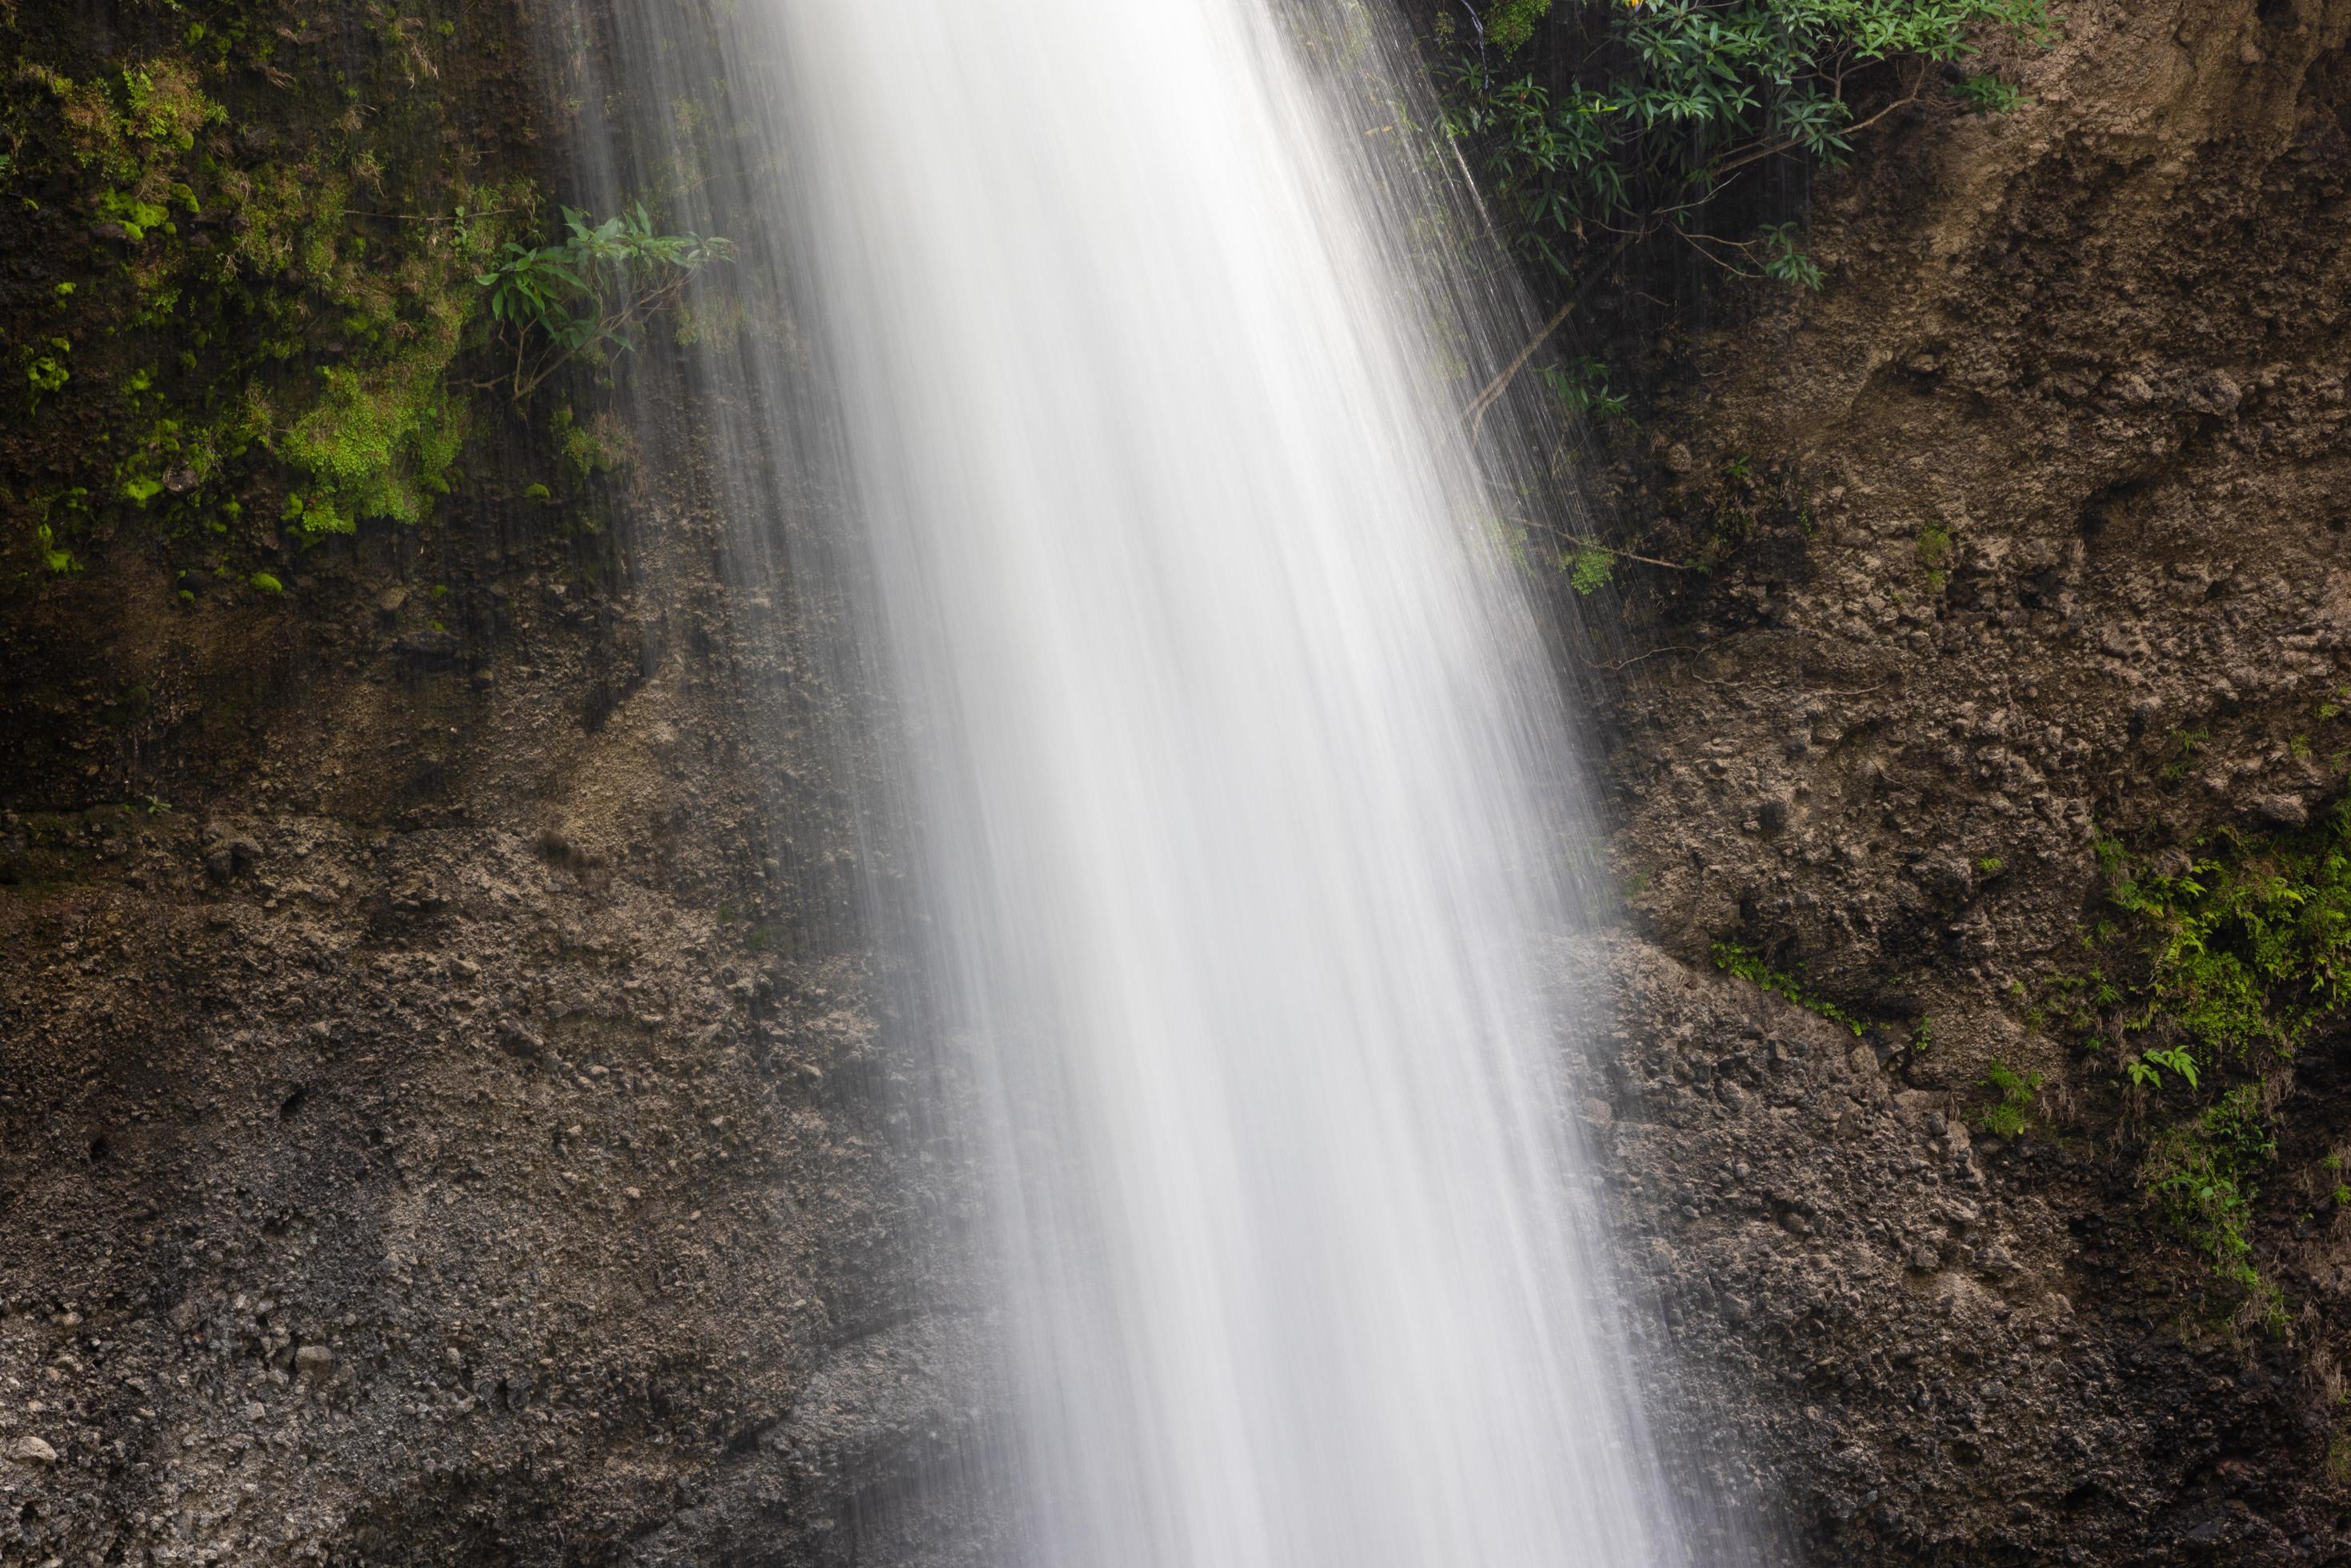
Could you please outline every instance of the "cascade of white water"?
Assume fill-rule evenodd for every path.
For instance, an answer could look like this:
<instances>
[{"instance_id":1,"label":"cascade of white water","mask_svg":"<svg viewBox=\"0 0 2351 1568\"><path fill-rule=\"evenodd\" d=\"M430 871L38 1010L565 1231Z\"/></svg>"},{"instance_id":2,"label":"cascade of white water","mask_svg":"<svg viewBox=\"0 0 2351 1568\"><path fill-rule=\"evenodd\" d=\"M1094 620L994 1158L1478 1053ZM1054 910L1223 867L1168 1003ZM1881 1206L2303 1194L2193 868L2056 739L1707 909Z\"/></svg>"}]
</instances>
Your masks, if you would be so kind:
<instances>
[{"instance_id":1,"label":"cascade of white water","mask_svg":"<svg viewBox=\"0 0 2351 1568\"><path fill-rule=\"evenodd\" d=\"M1438 361L1491 334L1466 277L1409 277L1395 237L1424 217L1442 253L1447 171L1395 126L1355 127L1333 114L1330 74L1377 70L1379 16L1338 0L1279 12L1262 0L742 0L716 10L717 72L777 161L757 222L799 268L796 297L827 371L846 489L870 553L852 607L901 706L917 972L929 1017L967 1054L981 1108L965 1133L990 1182L987 1236L1015 1393L1001 1458L1024 1560L1074 1568L1551 1568L1684 1562L1688 1552L1635 1411L1555 1070L1562 1027L1541 996L1539 943L1573 921L1574 768L1534 622L1494 537L1491 478Z\"/></svg>"}]
</instances>

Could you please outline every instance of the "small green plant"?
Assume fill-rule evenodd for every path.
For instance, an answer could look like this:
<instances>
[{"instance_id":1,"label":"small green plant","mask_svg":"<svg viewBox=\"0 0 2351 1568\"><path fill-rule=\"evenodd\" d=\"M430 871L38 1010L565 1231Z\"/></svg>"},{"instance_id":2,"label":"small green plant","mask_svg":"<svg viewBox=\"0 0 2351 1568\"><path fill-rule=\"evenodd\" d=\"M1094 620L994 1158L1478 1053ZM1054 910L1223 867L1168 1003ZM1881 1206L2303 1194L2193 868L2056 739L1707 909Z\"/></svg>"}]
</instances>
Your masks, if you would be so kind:
<instances>
[{"instance_id":1,"label":"small green plant","mask_svg":"<svg viewBox=\"0 0 2351 1568\"><path fill-rule=\"evenodd\" d=\"M70 550L58 545L51 526L45 521L34 526L36 547L45 567L53 574L62 575L81 570L80 564Z\"/></svg>"},{"instance_id":2,"label":"small green plant","mask_svg":"<svg viewBox=\"0 0 2351 1568\"><path fill-rule=\"evenodd\" d=\"M2252 1246L2248 1233L2258 1189L2253 1180L2274 1158L2275 1140L2260 1108L2258 1085L2247 1084L2232 1090L2195 1116L2164 1130L2151 1141L2141 1168L2142 1185L2162 1206L2168 1217L2211 1260L2216 1274L2251 1293L2260 1289L2261 1281L2250 1260Z\"/></svg>"},{"instance_id":3,"label":"small green plant","mask_svg":"<svg viewBox=\"0 0 2351 1568\"><path fill-rule=\"evenodd\" d=\"M1963 78L1953 89L1955 94L1975 112L1988 114L2011 112L2029 102L2018 87L1991 74L1972 74Z\"/></svg>"},{"instance_id":4,"label":"small green plant","mask_svg":"<svg viewBox=\"0 0 2351 1568\"><path fill-rule=\"evenodd\" d=\"M2125 1064L2131 1080L2137 1086L2158 1089L2161 1088L2162 1077L2158 1068L2167 1069L2185 1082L2191 1091L2200 1088L2200 1074L2193 1057L2184 1047L2152 1048L2143 1052L2139 1058Z\"/></svg>"},{"instance_id":5,"label":"small green plant","mask_svg":"<svg viewBox=\"0 0 2351 1568\"><path fill-rule=\"evenodd\" d=\"M2227 833L2171 873L2158 873L2118 856L2111 864L2109 903L2131 919L2147 946L2143 977L2132 987L2130 1005L2112 1010L2112 1030L2124 1039L2158 1030L2181 1037L2170 1049L2204 1066L2244 1061L2256 1047L2278 1059L2290 1058L2313 1029L2351 1002L2351 802L2339 802L2312 827L2263 841Z\"/></svg>"},{"instance_id":6,"label":"small green plant","mask_svg":"<svg viewBox=\"0 0 2351 1568\"><path fill-rule=\"evenodd\" d=\"M1562 556L1562 568L1568 573L1571 585L1579 595L1589 596L1608 584L1613 578L1614 558L1607 550L1597 549L1573 549Z\"/></svg>"},{"instance_id":7,"label":"small green plant","mask_svg":"<svg viewBox=\"0 0 2351 1568\"><path fill-rule=\"evenodd\" d=\"M1710 956L1718 969L1731 974L1844 1028L1858 1038L1865 1032L1863 1024L1844 1009L1806 989L1794 976L1772 968L1761 955L1732 944L1715 941L1710 947Z\"/></svg>"},{"instance_id":8,"label":"small green plant","mask_svg":"<svg viewBox=\"0 0 2351 1568\"><path fill-rule=\"evenodd\" d=\"M1764 226L1760 235L1764 250L1762 271L1766 277L1812 291L1818 291L1824 283L1823 270L1798 247L1795 234L1797 226L1793 222Z\"/></svg>"},{"instance_id":9,"label":"small green plant","mask_svg":"<svg viewBox=\"0 0 2351 1568\"><path fill-rule=\"evenodd\" d=\"M1608 372L1604 361L1591 356L1579 356L1562 362L1542 365L1538 373L1568 414L1581 418L1614 419L1627 415L1628 398L1611 390Z\"/></svg>"},{"instance_id":10,"label":"small green plant","mask_svg":"<svg viewBox=\"0 0 2351 1568\"><path fill-rule=\"evenodd\" d=\"M257 571L251 574L247 580L252 587L265 593L275 595L282 594L284 591L282 582L276 576L265 571Z\"/></svg>"},{"instance_id":11,"label":"small green plant","mask_svg":"<svg viewBox=\"0 0 2351 1568\"><path fill-rule=\"evenodd\" d=\"M475 278L488 293L491 315L513 360L507 383L514 402L522 402L553 373L578 359L601 363L638 348L637 330L647 319L677 302L691 279L708 265L732 256L732 243L723 238L657 234L643 204L598 224L576 208L561 209L567 237L553 245L533 248L509 243L503 262Z\"/></svg>"},{"instance_id":12,"label":"small green plant","mask_svg":"<svg viewBox=\"0 0 2351 1568\"><path fill-rule=\"evenodd\" d=\"M1929 591L1938 591L1945 585L1948 576L1946 568L1956 541L1953 533L1940 524L1930 523L1920 528L1916 546L1917 557L1925 573Z\"/></svg>"},{"instance_id":13,"label":"small green plant","mask_svg":"<svg viewBox=\"0 0 2351 1568\"><path fill-rule=\"evenodd\" d=\"M2044 982L2061 1026L2091 1050L2115 1044L2129 1082L2175 1105L2184 1098L2203 1103L2151 1134L2140 1171L2146 1189L2241 1295L2239 1319L2281 1328L2283 1297L2253 1266L2250 1236L2258 1175L2275 1153L2263 1101L2271 1071L2341 1018L2351 998L2351 802L2339 801L2309 827L2268 836L2223 831L2168 857L2138 858L2111 837L2096 844L2113 917L2096 922L2083 939L2105 960L2086 980L2059 977ZM2205 732L2179 730L2174 738L2186 755L2206 741Z\"/></svg>"},{"instance_id":14,"label":"small green plant","mask_svg":"<svg viewBox=\"0 0 2351 1568\"><path fill-rule=\"evenodd\" d=\"M2165 782L2174 782L2185 777L2191 762L2199 748L2210 737L2208 729L2176 728L2170 733L2178 747L2176 758L2165 768L2160 776Z\"/></svg>"},{"instance_id":15,"label":"small green plant","mask_svg":"<svg viewBox=\"0 0 2351 1568\"><path fill-rule=\"evenodd\" d=\"M1531 38L1536 23L1552 11L1552 0L1493 0L1487 9L1484 25L1487 42L1506 53L1514 52Z\"/></svg>"},{"instance_id":16,"label":"small green plant","mask_svg":"<svg viewBox=\"0 0 2351 1568\"><path fill-rule=\"evenodd\" d=\"M1993 855L1980 857L1975 862L1975 867L1978 873L1988 877L1998 875L2004 868L2004 862L2001 857Z\"/></svg>"},{"instance_id":17,"label":"small green plant","mask_svg":"<svg viewBox=\"0 0 2351 1568\"><path fill-rule=\"evenodd\" d=\"M1978 1113L1974 1124L1984 1132L2007 1139L2017 1139L2031 1124L2034 1099L2043 1081L2039 1071L2020 1074L1995 1058L1989 1064L1986 1076L1979 1084L1994 1090L1996 1100Z\"/></svg>"},{"instance_id":18,"label":"small green plant","mask_svg":"<svg viewBox=\"0 0 2351 1568\"><path fill-rule=\"evenodd\" d=\"M2111 883L2118 878L2127 860L2127 850L2120 840L2110 836L2103 836L2094 841L2092 848L2101 875Z\"/></svg>"}]
</instances>

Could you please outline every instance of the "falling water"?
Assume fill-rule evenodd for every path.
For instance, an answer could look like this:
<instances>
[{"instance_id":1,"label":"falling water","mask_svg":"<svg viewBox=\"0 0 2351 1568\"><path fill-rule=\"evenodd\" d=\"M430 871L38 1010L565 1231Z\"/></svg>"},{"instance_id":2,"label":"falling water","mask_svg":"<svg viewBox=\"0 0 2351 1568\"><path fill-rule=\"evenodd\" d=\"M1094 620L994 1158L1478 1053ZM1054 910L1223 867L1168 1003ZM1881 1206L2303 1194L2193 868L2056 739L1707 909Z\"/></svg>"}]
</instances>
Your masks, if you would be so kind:
<instances>
[{"instance_id":1,"label":"falling water","mask_svg":"<svg viewBox=\"0 0 2351 1568\"><path fill-rule=\"evenodd\" d=\"M1556 1074L1562 1027L1542 999L1540 939L1573 923L1574 768L1537 632L1492 525L1510 442L1474 443L1461 407L1524 331L1463 264L1416 271L1454 246L1460 214L1401 97L1385 122L1341 110L1394 71L1375 12L1255 0L741 0L715 13L716 73L775 159L752 243L790 259L862 540L863 649L897 695L924 1012L981 1085L965 1134L989 1176L987 1245L1015 1405L999 1443L1021 1561L1078 1568L1668 1564L1688 1556L1633 1406ZM657 70L679 40L640 24L628 69Z\"/></svg>"}]
</instances>

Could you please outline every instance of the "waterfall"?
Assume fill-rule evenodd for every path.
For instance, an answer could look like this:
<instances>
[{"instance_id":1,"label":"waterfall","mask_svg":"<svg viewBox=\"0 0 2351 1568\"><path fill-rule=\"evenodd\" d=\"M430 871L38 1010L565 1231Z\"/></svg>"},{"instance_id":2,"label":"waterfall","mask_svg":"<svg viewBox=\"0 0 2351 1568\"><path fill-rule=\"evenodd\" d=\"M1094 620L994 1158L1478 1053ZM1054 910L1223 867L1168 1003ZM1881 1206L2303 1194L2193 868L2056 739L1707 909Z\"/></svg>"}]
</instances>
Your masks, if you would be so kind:
<instances>
[{"instance_id":1,"label":"waterfall","mask_svg":"<svg viewBox=\"0 0 2351 1568\"><path fill-rule=\"evenodd\" d=\"M1420 133L1382 12L1331 0L736 0L611 23L639 134L631 178L771 262L799 339L751 338L771 362L707 413L731 507L771 527L737 546L736 570L838 592L859 666L888 697L893 842L918 1017L974 1086L956 1130L984 1177L983 1267L1010 1392L987 1472L1002 1479L1016 1561L1072 1568L1521 1568L1684 1563L1690 1554L1638 1417L1559 1063L1567 1024L1545 1000L1544 943L1581 918L1573 846L1588 840L1571 726L1497 520L1496 493L1532 486L1504 417L1473 435L1462 406L1527 332L1517 305L1473 260L1455 173ZM817 473L855 529L850 549L791 540L781 469ZM736 164L714 171L680 104L728 116Z\"/></svg>"}]
</instances>

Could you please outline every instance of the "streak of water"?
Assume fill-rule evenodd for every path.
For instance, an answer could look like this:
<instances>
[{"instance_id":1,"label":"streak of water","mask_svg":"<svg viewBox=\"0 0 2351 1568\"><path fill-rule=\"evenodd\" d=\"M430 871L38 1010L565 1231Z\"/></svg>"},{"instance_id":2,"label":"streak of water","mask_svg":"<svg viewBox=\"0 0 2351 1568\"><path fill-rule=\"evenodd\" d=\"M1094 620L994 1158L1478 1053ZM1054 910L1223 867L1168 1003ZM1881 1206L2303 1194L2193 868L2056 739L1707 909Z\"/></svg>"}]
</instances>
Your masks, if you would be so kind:
<instances>
[{"instance_id":1,"label":"streak of water","mask_svg":"<svg viewBox=\"0 0 2351 1568\"><path fill-rule=\"evenodd\" d=\"M1488 526L1496 454L1473 451L1441 359L1496 357L1468 276L1408 277L1398 234L1444 245L1452 209L1400 128L1346 124L1331 84L1380 74L1376 16L1347 4L1271 11L1264 0L745 0L722 13L733 102L756 106L785 165L762 212L770 250L796 256L870 559L855 610L902 705L924 1014L969 1052L982 1108L966 1132L991 1181L988 1238L1016 1392L1004 1458L1023 1560L1076 1568L1671 1564L1688 1555L1633 1406L1554 1068L1560 1029L1539 995L1537 940L1573 922L1570 742L1531 616Z\"/></svg>"}]
</instances>

